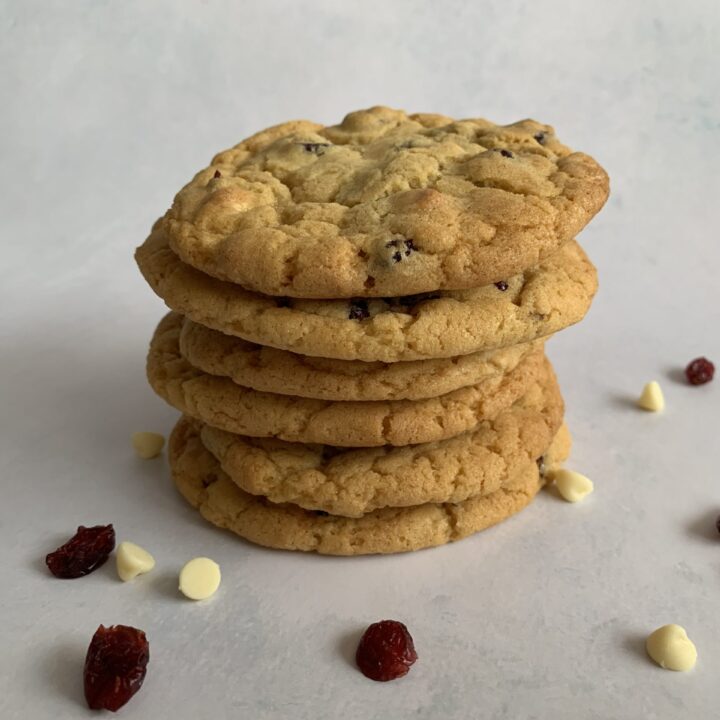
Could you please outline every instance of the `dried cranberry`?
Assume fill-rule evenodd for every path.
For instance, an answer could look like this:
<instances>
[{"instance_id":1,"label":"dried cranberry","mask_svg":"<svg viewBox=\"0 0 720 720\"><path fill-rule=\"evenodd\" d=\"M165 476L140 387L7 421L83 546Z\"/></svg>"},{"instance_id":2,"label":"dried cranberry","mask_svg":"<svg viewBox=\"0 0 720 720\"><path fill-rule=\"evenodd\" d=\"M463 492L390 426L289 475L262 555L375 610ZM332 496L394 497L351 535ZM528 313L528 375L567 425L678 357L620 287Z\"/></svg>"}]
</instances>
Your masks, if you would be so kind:
<instances>
[{"instance_id":1,"label":"dried cranberry","mask_svg":"<svg viewBox=\"0 0 720 720\"><path fill-rule=\"evenodd\" d=\"M320 156L324 154L326 148L330 146L330 143L301 143L305 151L317 155L315 156Z\"/></svg>"},{"instance_id":2,"label":"dried cranberry","mask_svg":"<svg viewBox=\"0 0 720 720\"><path fill-rule=\"evenodd\" d=\"M495 283L495 287L502 292L504 292L508 289L509 285L506 281L500 281Z\"/></svg>"},{"instance_id":3,"label":"dried cranberry","mask_svg":"<svg viewBox=\"0 0 720 720\"><path fill-rule=\"evenodd\" d=\"M215 179L220 178L222 175L220 171L219 170L215 170L213 177Z\"/></svg>"},{"instance_id":4,"label":"dried cranberry","mask_svg":"<svg viewBox=\"0 0 720 720\"><path fill-rule=\"evenodd\" d=\"M87 652L84 669L84 689L86 701L91 709L104 709L116 711L128 702L141 687L145 678L147 665L149 660L149 645L144 632L132 627L120 625L105 627L101 624L92 639Z\"/></svg>"},{"instance_id":5,"label":"dried cranberry","mask_svg":"<svg viewBox=\"0 0 720 720\"><path fill-rule=\"evenodd\" d=\"M541 145L544 145L547 137L545 132L544 131L540 131L533 136L536 141Z\"/></svg>"},{"instance_id":6,"label":"dried cranberry","mask_svg":"<svg viewBox=\"0 0 720 720\"><path fill-rule=\"evenodd\" d=\"M404 624L393 620L384 620L370 625L362 636L356 652L356 661L359 668L366 677L378 681L387 681L399 678L407 674L411 665L417 660L417 655L412 638Z\"/></svg>"},{"instance_id":7,"label":"dried cranberry","mask_svg":"<svg viewBox=\"0 0 720 720\"><path fill-rule=\"evenodd\" d=\"M46 563L52 574L60 578L75 578L87 575L103 565L115 546L115 532L112 524L106 526L78 527L76 535L52 553L46 555Z\"/></svg>"},{"instance_id":8,"label":"dried cranberry","mask_svg":"<svg viewBox=\"0 0 720 720\"><path fill-rule=\"evenodd\" d=\"M413 251L417 250L412 239L394 239L386 243L386 248L390 248L395 250L391 254L391 258L393 262L398 263L405 257L409 256Z\"/></svg>"},{"instance_id":9,"label":"dried cranberry","mask_svg":"<svg viewBox=\"0 0 720 720\"><path fill-rule=\"evenodd\" d=\"M368 318L370 314L367 301L362 299L350 301L348 318L352 320L362 320Z\"/></svg>"},{"instance_id":10,"label":"dried cranberry","mask_svg":"<svg viewBox=\"0 0 720 720\"><path fill-rule=\"evenodd\" d=\"M699 357L690 362L686 368L685 372L688 382L693 385L699 385L707 383L713 380L715 368L713 363L704 357Z\"/></svg>"},{"instance_id":11,"label":"dried cranberry","mask_svg":"<svg viewBox=\"0 0 720 720\"><path fill-rule=\"evenodd\" d=\"M506 149L500 149L500 153L503 157L512 158L514 157L513 153L510 151Z\"/></svg>"}]
</instances>

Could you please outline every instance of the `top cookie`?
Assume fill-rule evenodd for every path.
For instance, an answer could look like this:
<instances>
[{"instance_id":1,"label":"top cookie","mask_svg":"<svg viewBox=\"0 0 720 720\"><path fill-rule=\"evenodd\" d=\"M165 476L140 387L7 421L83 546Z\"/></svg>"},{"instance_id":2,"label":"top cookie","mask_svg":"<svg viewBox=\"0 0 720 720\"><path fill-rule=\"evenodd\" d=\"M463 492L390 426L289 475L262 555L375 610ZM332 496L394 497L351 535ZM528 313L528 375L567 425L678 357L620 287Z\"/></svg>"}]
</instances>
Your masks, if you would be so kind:
<instances>
[{"instance_id":1,"label":"top cookie","mask_svg":"<svg viewBox=\"0 0 720 720\"><path fill-rule=\"evenodd\" d=\"M163 223L173 250L187 263L215 277L270 295L311 298L379 297L474 287L504 280L536 264L579 232L605 203L609 188L607 173L588 155L571 151L556 139L552 128L528 119L502 127L481 119L455 120L441 115L409 114L382 106L348 114L340 125L326 127L307 121L292 121L263 131L219 154L179 192Z\"/></svg>"}]
</instances>

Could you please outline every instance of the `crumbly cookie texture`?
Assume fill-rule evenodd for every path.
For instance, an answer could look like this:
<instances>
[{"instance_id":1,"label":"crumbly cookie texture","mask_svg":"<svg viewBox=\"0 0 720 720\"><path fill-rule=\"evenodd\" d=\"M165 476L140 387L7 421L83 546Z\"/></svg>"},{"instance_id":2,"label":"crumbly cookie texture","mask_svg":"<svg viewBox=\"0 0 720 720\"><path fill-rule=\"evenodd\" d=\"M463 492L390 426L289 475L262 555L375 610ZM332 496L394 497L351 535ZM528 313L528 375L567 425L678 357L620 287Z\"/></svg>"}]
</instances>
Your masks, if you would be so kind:
<instances>
[{"instance_id":1,"label":"crumbly cookie texture","mask_svg":"<svg viewBox=\"0 0 720 720\"><path fill-rule=\"evenodd\" d=\"M472 287L503 280L534 265L576 235L605 203L610 188L607 175L594 159L560 144L552 128L529 119L501 127L482 119L455 120L439 115L409 114L385 107L375 107L348 114L340 125L324 127L313 122L293 121L265 130L220 153L179 192L163 223L175 251L188 263L209 274L270 295L323 298L376 297Z\"/></svg>"},{"instance_id":2,"label":"crumbly cookie texture","mask_svg":"<svg viewBox=\"0 0 720 720\"><path fill-rule=\"evenodd\" d=\"M355 517L379 508L417 505L430 502L459 502L473 496L490 493L507 483L511 472L525 464L534 464L542 457L562 422L563 402L555 379L548 367L548 375L531 386L525 396L494 419L483 422L473 431L447 440L398 448L385 447L342 450L329 446L306 445L246 437L203 426L201 436L204 444L219 461L225 472L245 491L264 496L277 503L288 502L308 509Z\"/></svg>"},{"instance_id":3,"label":"crumbly cookie texture","mask_svg":"<svg viewBox=\"0 0 720 720\"><path fill-rule=\"evenodd\" d=\"M348 361L305 356L256 344L205 327L184 318L179 340L180 353L189 363L206 373L229 378L238 384L255 390L324 400L347 401L419 400L439 396L510 372L529 354L542 350L543 340L521 344L498 350L448 358L392 363Z\"/></svg>"},{"instance_id":4,"label":"crumbly cookie texture","mask_svg":"<svg viewBox=\"0 0 720 720\"><path fill-rule=\"evenodd\" d=\"M428 504L407 508L385 508L357 518L325 516L290 505L276 505L263 498L246 493L230 480L214 457L205 449L192 423L181 418L170 439L169 453L174 482L183 496L211 523L231 531L252 542L272 548L317 552L323 554L348 556L355 555L403 552L440 545L461 539L495 524L524 508L533 498L543 483L537 464L524 465L508 485L489 495L476 497L457 504ZM561 431L544 457L549 468L562 461L569 452L569 434Z\"/></svg>"},{"instance_id":5,"label":"crumbly cookie texture","mask_svg":"<svg viewBox=\"0 0 720 720\"><path fill-rule=\"evenodd\" d=\"M394 401L348 402L325 401L256 391L239 385L227 378L207 374L195 368L179 354L179 340L182 317L171 313L161 321L151 342L147 363L147 376L152 387L164 399L182 412L215 427L252 437L274 437L289 441L326 444L347 447L367 447L424 443L448 438L475 428L484 420L495 417L522 396L533 382L548 373L541 349L528 356L508 374L495 376L475 385L459 389L439 397L415 401L403 400Z\"/></svg>"},{"instance_id":6,"label":"crumbly cookie texture","mask_svg":"<svg viewBox=\"0 0 720 720\"><path fill-rule=\"evenodd\" d=\"M263 345L291 351L299 354L347 360L391 362L444 358L501 348L545 337L581 320L589 308L597 287L597 271L577 243L569 242L539 265L501 283L468 290L441 292L428 296L364 300L295 300L267 296L245 290L238 285L220 281L185 264L171 251L158 221L149 237L136 253L138 265L152 288L170 308L205 326Z\"/></svg>"}]
</instances>

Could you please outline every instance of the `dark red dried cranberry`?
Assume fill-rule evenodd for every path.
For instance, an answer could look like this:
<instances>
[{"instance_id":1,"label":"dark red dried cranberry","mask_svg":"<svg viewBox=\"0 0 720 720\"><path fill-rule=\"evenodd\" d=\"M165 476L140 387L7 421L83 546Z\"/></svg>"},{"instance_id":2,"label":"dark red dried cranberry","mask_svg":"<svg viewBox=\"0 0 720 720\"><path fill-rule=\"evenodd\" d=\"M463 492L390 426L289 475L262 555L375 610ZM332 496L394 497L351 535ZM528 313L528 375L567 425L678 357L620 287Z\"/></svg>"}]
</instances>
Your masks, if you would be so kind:
<instances>
[{"instance_id":1,"label":"dark red dried cranberry","mask_svg":"<svg viewBox=\"0 0 720 720\"><path fill-rule=\"evenodd\" d=\"M392 262L399 263L403 258L409 256L413 251L417 250L412 239L394 239L386 243L386 247L396 249L391 255Z\"/></svg>"},{"instance_id":2,"label":"dark red dried cranberry","mask_svg":"<svg viewBox=\"0 0 720 720\"><path fill-rule=\"evenodd\" d=\"M324 154L326 148L330 146L330 143L301 143L305 151L317 155L315 156L320 156Z\"/></svg>"},{"instance_id":3,"label":"dark red dried cranberry","mask_svg":"<svg viewBox=\"0 0 720 720\"><path fill-rule=\"evenodd\" d=\"M713 379L715 368L713 363L704 357L699 357L690 362L686 368L685 372L688 382L693 385L701 385L709 382Z\"/></svg>"},{"instance_id":4,"label":"dark red dried cranberry","mask_svg":"<svg viewBox=\"0 0 720 720\"><path fill-rule=\"evenodd\" d=\"M536 141L541 145L544 145L547 137L546 133L544 131L540 131L533 136Z\"/></svg>"},{"instance_id":5,"label":"dark red dried cranberry","mask_svg":"<svg viewBox=\"0 0 720 720\"><path fill-rule=\"evenodd\" d=\"M362 299L350 301L348 318L352 320L362 320L368 318L370 314L367 301Z\"/></svg>"},{"instance_id":6,"label":"dark red dried cranberry","mask_svg":"<svg viewBox=\"0 0 720 720\"><path fill-rule=\"evenodd\" d=\"M366 677L378 681L387 681L399 678L407 674L411 665L417 660L417 655L412 638L404 624L398 621L390 620L384 620L370 625L362 636L356 652L356 662L359 668Z\"/></svg>"},{"instance_id":7,"label":"dark red dried cranberry","mask_svg":"<svg viewBox=\"0 0 720 720\"><path fill-rule=\"evenodd\" d=\"M220 171L219 170L215 170L213 177L215 179L220 178L222 175Z\"/></svg>"},{"instance_id":8,"label":"dark red dried cranberry","mask_svg":"<svg viewBox=\"0 0 720 720\"><path fill-rule=\"evenodd\" d=\"M128 702L141 687L145 678L147 665L149 660L149 645L144 632L132 627L120 625L105 627L101 624L92 639L87 652L84 668L84 691L86 700L90 709L102 709L116 711Z\"/></svg>"},{"instance_id":9,"label":"dark red dried cranberry","mask_svg":"<svg viewBox=\"0 0 720 720\"><path fill-rule=\"evenodd\" d=\"M502 292L504 292L508 289L509 285L506 281L500 281L495 283L495 287Z\"/></svg>"},{"instance_id":10,"label":"dark red dried cranberry","mask_svg":"<svg viewBox=\"0 0 720 720\"><path fill-rule=\"evenodd\" d=\"M513 153L509 150L505 149L500 149L500 153L503 157L512 158L514 157Z\"/></svg>"},{"instance_id":11,"label":"dark red dried cranberry","mask_svg":"<svg viewBox=\"0 0 720 720\"><path fill-rule=\"evenodd\" d=\"M78 527L77 533L70 540L53 552L46 556L46 563L52 574L60 578L75 578L87 575L103 565L115 546L115 532L112 524L106 526Z\"/></svg>"}]
</instances>

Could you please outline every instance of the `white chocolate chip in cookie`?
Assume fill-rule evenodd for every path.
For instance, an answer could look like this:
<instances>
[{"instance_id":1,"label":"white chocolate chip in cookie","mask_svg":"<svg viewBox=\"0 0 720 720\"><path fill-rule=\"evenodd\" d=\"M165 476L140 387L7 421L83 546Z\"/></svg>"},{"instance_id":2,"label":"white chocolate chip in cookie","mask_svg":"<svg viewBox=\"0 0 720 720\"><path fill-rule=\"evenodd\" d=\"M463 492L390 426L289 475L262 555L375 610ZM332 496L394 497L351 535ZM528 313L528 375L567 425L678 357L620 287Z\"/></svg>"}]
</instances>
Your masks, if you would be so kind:
<instances>
[{"instance_id":1,"label":"white chocolate chip in cookie","mask_svg":"<svg viewBox=\"0 0 720 720\"><path fill-rule=\"evenodd\" d=\"M137 576L148 572L153 569L155 565L155 561L152 555L141 547L131 542L124 541L119 544L116 554L116 565L118 574L121 580L125 582L132 580Z\"/></svg>"},{"instance_id":2,"label":"white chocolate chip in cookie","mask_svg":"<svg viewBox=\"0 0 720 720\"><path fill-rule=\"evenodd\" d=\"M221 575L219 565L209 558L199 557L188 562L182 569L179 576L179 589L188 598L194 600L202 600L211 597L217 590L221 581Z\"/></svg>"},{"instance_id":3,"label":"white chocolate chip in cookie","mask_svg":"<svg viewBox=\"0 0 720 720\"><path fill-rule=\"evenodd\" d=\"M664 396L661 387L657 381L651 381L645 385L641 394L638 400L638 406L645 410L653 412L659 412L663 410L665 405Z\"/></svg>"},{"instance_id":4,"label":"white chocolate chip in cookie","mask_svg":"<svg viewBox=\"0 0 720 720\"><path fill-rule=\"evenodd\" d=\"M649 656L659 665L665 669L677 671L688 671L695 666L697 659L697 651L695 646L688 637L684 628L675 624L669 624L659 628L649 635L646 642L646 648Z\"/></svg>"},{"instance_id":5,"label":"white chocolate chip in cookie","mask_svg":"<svg viewBox=\"0 0 720 720\"><path fill-rule=\"evenodd\" d=\"M157 457L162 451L165 441L164 435L152 432L137 432L132 435L132 444L135 451L138 456L144 459L149 459Z\"/></svg>"},{"instance_id":6,"label":"white chocolate chip in cookie","mask_svg":"<svg viewBox=\"0 0 720 720\"><path fill-rule=\"evenodd\" d=\"M593 492L594 487L592 481L582 474L566 469L561 469L554 472L551 476L558 491L562 498L569 502L577 502L583 499L589 494Z\"/></svg>"}]
</instances>

